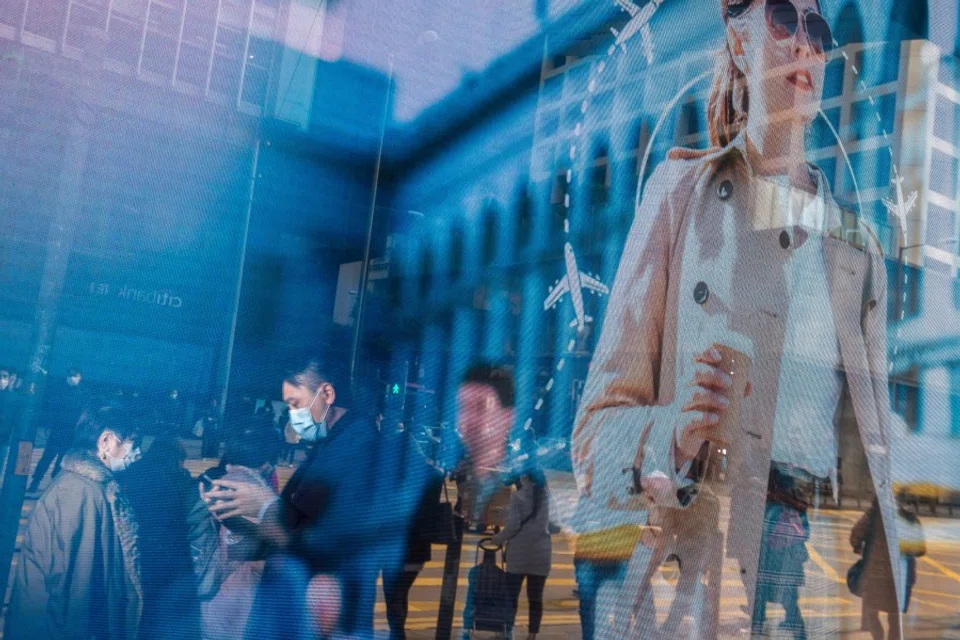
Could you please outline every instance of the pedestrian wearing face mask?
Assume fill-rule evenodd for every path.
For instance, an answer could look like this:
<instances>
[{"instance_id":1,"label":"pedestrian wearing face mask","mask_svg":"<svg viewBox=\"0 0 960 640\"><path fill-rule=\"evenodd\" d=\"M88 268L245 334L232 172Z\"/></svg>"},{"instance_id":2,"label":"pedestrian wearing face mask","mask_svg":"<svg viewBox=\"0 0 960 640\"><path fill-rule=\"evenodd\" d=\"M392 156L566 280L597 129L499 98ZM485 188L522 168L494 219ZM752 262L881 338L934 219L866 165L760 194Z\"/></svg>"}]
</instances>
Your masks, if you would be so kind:
<instances>
[{"instance_id":1,"label":"pedestrian wearing face mask","mask_svg":"<svg viewBox=\"0 0 960 640\"><path fill-rule=\"evenodd\" d=\"M66 378L49 389L45 397L43 413L45 425L48 429L47 441L42 455L37 465L28 491L35 493L39 490L39 486L52 462L53 465L52 477L56 477L60 471L62 459L73 439L74 429L87 401L86 391L82 383L82 372L78 369L72 368L68 370Z\"/></svg>"},{"instance_id":2,"label":"pedestrian wearing face mask","mask_svg":"<svg viewBox=\"0 0 960 640\"><path fill-rule=\"evenodd\" d=\"M212 513L223 522L240 517L257 522L256 533L271 549L247 630L248 637L299 638L333 633L356 637L372 637L377 572L382 565L379 544L391 528L383 523L393 506L377 499L382 477L390 476L379 463L380 445L372 415L368 416L355 409L347 409L329 371L313 360L285 376L282 387L283 398L289 409L290 428L310 447L309 453L278 497L267 483L222 479L215 481L213 490L204 493ZM324 580L331 576L341 596L328 602L311 597L318 575ZM405 503L405 491L394 494L394 503ZM335 618L336 629L324 628Z\"/></svg>"},{"instance_id":3,"label":"pedestrian wearing face mask","mask_svg":"<svg viewBox=\"0 0 960 640\"><path fill-rule=\"evenodd\" d=\"M4 466L11 437L21 416L22 396L14 390L13 385L14 377L9 369L0 368L0 470Z\"/></svg>"},{"instance_id":4,"label":"pedestrian wearing face mask","mask_svg":"<svg viewBox=\"0 0 960 640\"><path fill-rule=\"evenodd\" d=\"M41 638L60 638L130 640L137 639L142 607L137 530L131 509L117 481L117 476L136 460L139 451L135 448L136 424L121 408L103 408L83 415L77 427L73 447L64 457L61 473L38 500L27 526L15 575L13 593L6 619L4 639L9 640L37 640Z\"/></svg>"}]
</instances>

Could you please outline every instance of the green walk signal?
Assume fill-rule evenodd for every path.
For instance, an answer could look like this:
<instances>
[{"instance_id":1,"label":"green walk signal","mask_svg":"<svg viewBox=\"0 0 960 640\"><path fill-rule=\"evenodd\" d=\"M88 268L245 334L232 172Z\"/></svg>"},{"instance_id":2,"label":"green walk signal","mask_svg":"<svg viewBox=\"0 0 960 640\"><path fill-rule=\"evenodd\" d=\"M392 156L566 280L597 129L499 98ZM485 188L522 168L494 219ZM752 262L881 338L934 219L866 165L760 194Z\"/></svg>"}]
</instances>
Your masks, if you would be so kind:
<instances>
[{"instance_id":1,"label":"green walk signal","mask_svg":"<svg viewBox=\"0 0 960 640\"><path fill-rule=\"evenodd\" d=\"M399 384L394 383L391 389L392 390L392 394L397 395L400 393L400 388Z\"/></svg>"}]
</instances>

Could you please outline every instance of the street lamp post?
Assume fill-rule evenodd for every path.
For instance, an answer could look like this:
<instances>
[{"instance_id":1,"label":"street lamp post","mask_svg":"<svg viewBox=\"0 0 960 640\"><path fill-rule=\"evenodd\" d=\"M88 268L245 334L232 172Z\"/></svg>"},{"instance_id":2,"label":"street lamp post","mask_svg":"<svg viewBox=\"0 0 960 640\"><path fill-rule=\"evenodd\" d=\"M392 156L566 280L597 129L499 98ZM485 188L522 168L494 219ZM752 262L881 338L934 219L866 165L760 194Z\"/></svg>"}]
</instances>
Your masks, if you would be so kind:
<instances>
[{"instance_id":1,"label":"street lamp post","mask_svg":"<svg viewBox=\"0 0 960 640\"><path fill-rule=\"evenodd\" d=\"M227 339L226 352L221 391L221 396L219 402L220 417L224 419L227 405L232 364L244 275L248 241L258 175L261 146L261 140L258 135L255 143L251 165L251 174L245 211L245 218L240 251L240 256L234 295L232 319Z\"/></svg>"},{"instance_id":2,"label":"street lamp post","mask_svg":"<svg viewBox=\"0 0 960 640\"><path fill-rule=\"evenodd\" d=\"M351 388L355 385L356 372L362 321L369 276L369 267L378 191L385 136L390 110L390 102L394 71L394 59L392 54L389 58L389 68L381 122L381 130L374 170L373 183L364 254L362 265L352 339L350 365L350 378Z\"/></svg>"},{"instance_id":3,"label":"street lamp post","mask_svg":"<svg viewBox=\"0 0 960 640\"><path fill-rule=\"evenodd\" d=\"M387 87L383 107L379 144L374 169L373 184L364 255L361 270L353 330L349 371L351 386L355 384L363 315L366 299L369 276L370 256L375 219L377 198L384 145L390 112L395 66L395 52L390 52L387 57L388 61L388 70ZM425 30L416 40L416 47L428 45L439 41L439 36L434 30ZM379 2L375 5L374 12L375 16L379 8Z\"/></svg>"}]
</instances>

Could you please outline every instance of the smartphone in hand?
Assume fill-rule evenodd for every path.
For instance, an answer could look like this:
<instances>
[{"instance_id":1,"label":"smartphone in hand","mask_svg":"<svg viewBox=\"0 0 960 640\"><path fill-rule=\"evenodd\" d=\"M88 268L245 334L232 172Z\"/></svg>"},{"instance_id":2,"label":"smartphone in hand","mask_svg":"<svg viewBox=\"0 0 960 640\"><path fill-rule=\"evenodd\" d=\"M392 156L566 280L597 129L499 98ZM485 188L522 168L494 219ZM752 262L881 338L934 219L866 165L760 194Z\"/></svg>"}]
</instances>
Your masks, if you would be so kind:
<instances>
[{"instance_id":1,"label":"smartphone in hand","mask_svg":"<svg viewBox=\"0 0 960 640\"><path fill-rule=\"evenodd\" d=\"M204 493L212 491L214 487L214 482L206 473L202 473L198 479L203 489Z\"/></svg>"}]
</instances>

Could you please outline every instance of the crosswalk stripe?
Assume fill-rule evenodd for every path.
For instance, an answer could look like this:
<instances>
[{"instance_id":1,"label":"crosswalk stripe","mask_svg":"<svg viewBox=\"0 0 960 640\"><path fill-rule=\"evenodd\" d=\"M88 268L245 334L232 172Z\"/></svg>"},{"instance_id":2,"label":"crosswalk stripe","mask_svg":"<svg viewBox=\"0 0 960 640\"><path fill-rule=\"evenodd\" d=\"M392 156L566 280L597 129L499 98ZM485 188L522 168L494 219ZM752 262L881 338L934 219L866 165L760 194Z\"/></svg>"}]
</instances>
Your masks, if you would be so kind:
<instances>
[{"instance_id":1,"label":"crosswalk stripe","mask_svg":"<svg viewBox=\"0 0 960 640\"><path fill-rule=\"evenodd\" d=\"M572 564L554 563L550 566L552 571L574 571L574 565ZM424 569L444 569L444 563L437 561L430 561L430 562L425 563ZM460 568L472 568L476 565L472 562L460 562Z\"/></svg>"},{"instance_id":2,"label":"crosswalk stripe","mask_svg":"<svg viewBox=\"0 0 960 640\"><path fill-rule=\"evenodd\" d=\"M808 544L807 549L811 559L818 565L831 580L838 583L845 583L845 579L841 579L839 575L833 567L827 563L817 550L813 546Z\"/></svg>"},{"instance_id":3,"label":"crosswalk stripe","mask_svg":"<svg viewBox=\"0 0 960 640\"><path fill-rule=\"evenodd\" d=\"M960 595L929 590L925 589L915 588L912 591L917 594L930 595L953 599L960 599Z\"/></svg>"},{"instance_id":4,"label":"crosswalk stripe","mask_svg":"<svg viewBox=\"0 0 960 640\"><path fill-rule=\"evenodd\" d=\"M858 618L862 615L860 611L830 612L800 609L804 619L821 619ZM541 624L545 626L579 625L580 621L578 614L559 614L545 612ZM407 619L407 630L426 630L434 628L436 624L435 617L412 616ZM721 610L720 617L725 619L746 617L740 609L734 610ZM383 629L387 627L385 621L377 620L377 629ZM522 626L525 622L525 617L518 615L517 622ZM455 625L458 629L462 619L456 619Z\"/></svg>"},{"instance_id":5,"label":"crosswalk stripe","mask_svg":"<svg viewBox=\"0 0 960 640\"><path fill-rule=\"evenodd\" d=\"M922 556L921 560L932 566L942 572L946 576L956 581L960 582L960 575L947 567L928 556Z\"/></svg>"},{"instance_id":6,"label":"crosswalk stripe","mask_svg":"<svg viewBox=\"0 0 960 640\"><path fill-rule=\"evenodd\" d=\"M943 574L939 572L925 571L917 569L917 576L927 576L939 578L944 578Z\"/></svg>"},{"instance_id":7,"label":"crosswalk stripe","mask_svg":"<svg viewBox=\"0 0 960 640\"><path fill-rule=\"evenodd\" d=\"M414 584L414 588L421 586L442 586L442 577L418 577ZM576 580L572 578L557 578L549 577L546 585L561 586L576 586ZM382 579L378 578L378 584L382 584Z\"/></svg>"},{"instance_id":8,"label":"crosswalk stripe","mask_svg":"<svg viewBox=\"0 0 960 640\"><path fill-rule=\"evenodd\" d=\"M812 596L799 598L798 602L802 608L806 606L822 605L843 607L854 603L850 598L836 597ZM729 609L728 611L742 612L738 607L747 603L747 598L741 594L737 596L722 596L719 601L720 605L737 605L737 609ZM434 611L438 608L438 600L412 601L408 603L411 610ZM547 601L547 606L563 606L568 609L574 609L578 601L570 599L565 599L557 601ZM672 598L654 597L655 606L666 608L672 603ZM462 611L465 605L465 600L458 599L455 606L455 610ZM377 601L376 609L381 612L385 610L385 603ZM520 611L527 611L526 600L522 598L520 604ZM555 613L547 609L545 613Z\"/></svg>"},{"instance_id":9,"label":"crosswalk stripe","mask_svg":"<svg viewBox=\"0 0 960 640\"><path fill-rule=\"evenodd\" d=\"M920 604L934 608L949 611L954 614L958 611L956 605L951 606L938 603L932 602L928 600L917 598L912 598L912 604Z\"/></svg>"}]
</instances>

